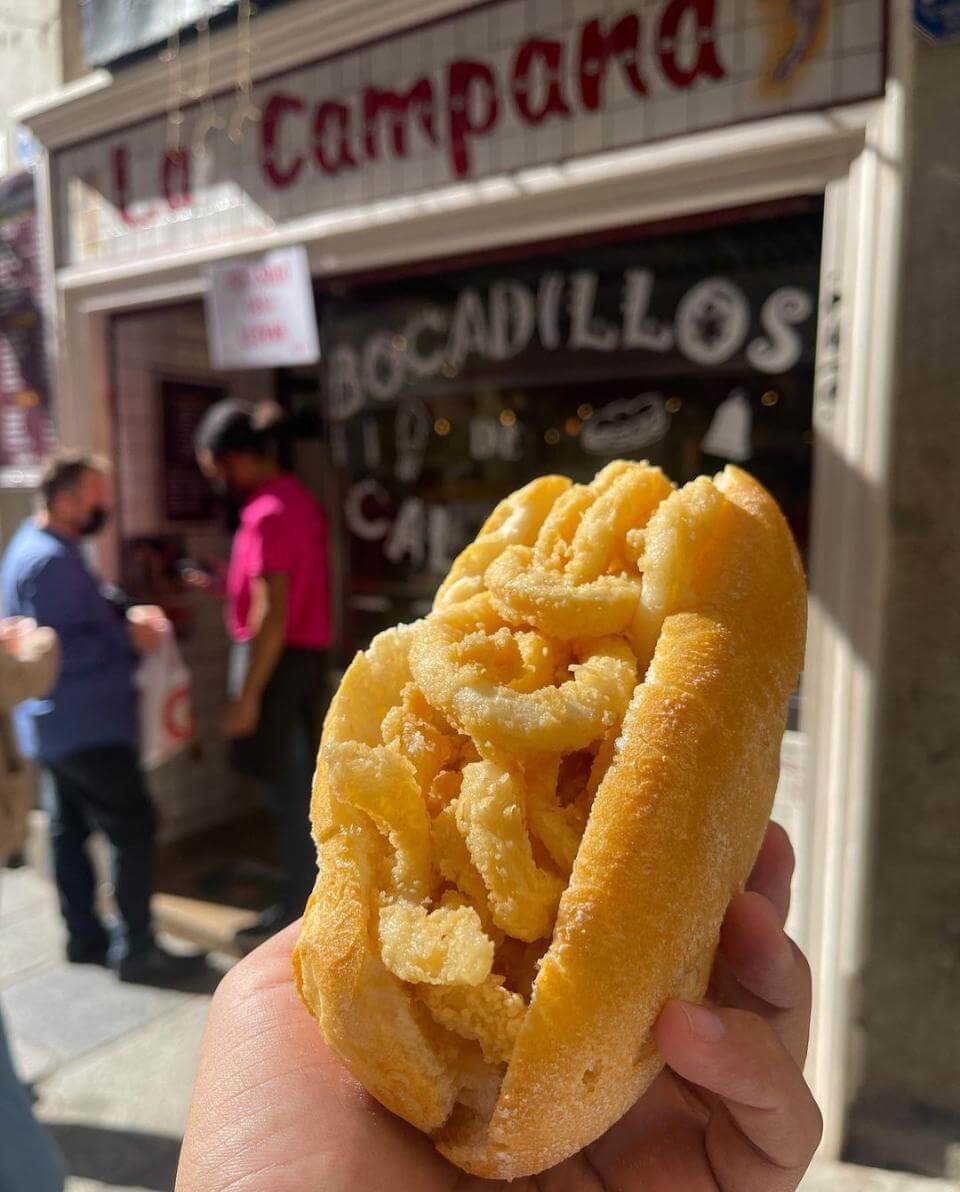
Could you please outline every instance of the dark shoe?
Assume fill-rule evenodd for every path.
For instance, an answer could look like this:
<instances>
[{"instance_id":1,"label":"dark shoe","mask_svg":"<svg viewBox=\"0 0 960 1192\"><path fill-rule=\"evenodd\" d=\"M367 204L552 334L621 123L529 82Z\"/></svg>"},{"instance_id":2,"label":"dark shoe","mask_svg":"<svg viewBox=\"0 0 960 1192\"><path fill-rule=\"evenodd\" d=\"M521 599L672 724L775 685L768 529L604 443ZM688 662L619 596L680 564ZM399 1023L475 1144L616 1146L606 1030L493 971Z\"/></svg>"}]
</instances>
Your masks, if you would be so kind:
<instances>
[{"instance_id":1,"label":"dark shoe","mask_svg":"<svg viewBox=\"0 0 960 1192\"><path fill-rule=\"evenodd\" d=\"M131 953L118 962L116 969L119 981L167 988L183 988L207 973L208 968L205 954L181 955L170 953L155 943L147 948Z\"/></svg>"},{"instance_id":2,"label":"dark shoe","mask_svg":"<svg viewBox=\"0 0 960 1192\"><path fill-rule=\"evenodd\" d=\"M234 937L235 943L246 951L251 951L294 921L298 916L283 904L278 903L270 906L264 910L252 924L237 931Z\"/></svg>"},{"instance_id":3,"label":"dark shoe","mask_svg":"<svg viewBox=\"0 0 960 1192\"><path fill-rule=\"evenodd\" d=\"M74 964L92 964L106 967L108 963L108 950L109 942L105 936L103 941L92 942L69 940L66 947L66 956L69 963Z\"/></svg>"}]
</instances>

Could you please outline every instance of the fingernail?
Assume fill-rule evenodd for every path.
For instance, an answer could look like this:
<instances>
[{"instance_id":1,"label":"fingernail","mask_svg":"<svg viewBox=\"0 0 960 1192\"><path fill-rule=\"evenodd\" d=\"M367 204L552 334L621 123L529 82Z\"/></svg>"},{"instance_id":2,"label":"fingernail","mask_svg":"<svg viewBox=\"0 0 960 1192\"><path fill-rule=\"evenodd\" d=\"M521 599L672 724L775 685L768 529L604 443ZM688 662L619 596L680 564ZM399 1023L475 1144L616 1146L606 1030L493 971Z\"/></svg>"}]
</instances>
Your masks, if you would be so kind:
<instances>
[{"instance_id":1,"label":"fingernail","mask_svg":"<svg viewBox=\"0 0 960 1192\"><path fill-rule=\"evenodd\" d=\"M724 1023L716 1013L704 1006L685 1003L683 1009L688 1021L689 1029L694 1036L701 1041L710 1043L718 1041L725 1033Z\"/></svg>"}]
</instances>

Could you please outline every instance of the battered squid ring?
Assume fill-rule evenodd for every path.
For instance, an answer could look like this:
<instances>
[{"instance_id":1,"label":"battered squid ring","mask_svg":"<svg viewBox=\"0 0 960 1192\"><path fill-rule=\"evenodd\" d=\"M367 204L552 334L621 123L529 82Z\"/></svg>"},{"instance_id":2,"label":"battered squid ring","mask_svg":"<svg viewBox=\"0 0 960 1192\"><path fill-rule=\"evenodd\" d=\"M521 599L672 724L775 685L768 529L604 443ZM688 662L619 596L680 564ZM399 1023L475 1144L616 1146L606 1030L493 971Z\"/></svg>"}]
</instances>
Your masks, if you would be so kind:
<instances>
[{"instance_id":1,"label":"battered squid ring","mask_svg":"<svg viewBox=\"0 0 960 1192\"><path fill-rule=\"evenodd\" d=\"M461 553L437 591L433 608L455 603L476 593L482 586L482 577L490 563L509 545L533 543L542 524L559 495L571 486L568 478L560 476L545 476L538 478L500 502L483 526L474 542Z\"/></svg>"},{"instance_id":2,"label":"battered squid ring","mask_svg":"<svg viewBox=\"0 0 960 1192\"><path fill-rule=\"evenodd\" d=\"M486 677L478 662L459 663L456 647L466 636L489 621L489 607L486 595L426 619L409 655L412 676L429 701L475 741L482 754L486 747L520 756L583 748L602 736L625 712L638 677L636 659L627 642L613 636L573 643L572 678L558 686L546 686L532 692L520 692Z\"/></svg>"},{"instance_id":3,"label":"battered squid ring","mask_svg":"<svg viewBox=\"0 0 960 1192\"><path fill-rule=\"evenodd\" d=\"M574 486L560 495L543 524L533 547L509 546L490 563L484 578L498 612L512 625L532 625L546 635L562 639L592 635L601 636L626 632L635 622L641 597L641 581L631 537L640 532L660 503L674 490L660 469L645 464L616 461L601 472L589 486Z\"/></svg>"},{"instance_id":4,"label":"battered squid ring","mask_svg":"<svg viewBox=\"0 0 960 1192\"><path fill-rule=\"evenodd\" d=\"M640 578L601 576L591 582L576 584L563 573L534 565L532 549L514 545L506 549L488 568L485 579L499 613L512 625L533 625L542 633L565 640L589 635L606 636L623 632L633 623L641 593Z\"/></svg>"}]
</instances>

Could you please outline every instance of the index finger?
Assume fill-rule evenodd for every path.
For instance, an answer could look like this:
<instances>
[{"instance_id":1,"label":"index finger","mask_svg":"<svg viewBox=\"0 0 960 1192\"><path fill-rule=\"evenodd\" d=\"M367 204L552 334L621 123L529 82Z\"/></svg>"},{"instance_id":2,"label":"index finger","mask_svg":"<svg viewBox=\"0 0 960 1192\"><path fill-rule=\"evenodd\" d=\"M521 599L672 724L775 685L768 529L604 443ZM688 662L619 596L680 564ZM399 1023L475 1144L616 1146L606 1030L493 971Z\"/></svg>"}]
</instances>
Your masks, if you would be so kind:
<instances>
[{"instance_id":1,"label":"index finger","mask_svg":"<svg viewBox=\"0 0 960 1192\"><path fill-rule=\"evenodd\" d=\"M790 904L790 885L795 866L795 855L788 835L781 825L771 820L768 825L765 836L752 871L746 883L746 889L763 895L774 905L779 915L781 925L786 922Z\"/></svg>"},{"instance_id":2,"label":"index finger","mask_svg":"<svg viewBox=\"0 0 960 1192\"><path fill-rule=\"evenodd\" d=\"M798 1065L768 1022L753 1013L734 1009L715 1009L679 1002L669 1002L655 1025L656 1041L669 1066L680 1076L716 1096L706 1134L706 1151L715 1177L722 1192L794 1192L819 1143L822 1127L819 1111Z\"/></svg>"}]
</instances>

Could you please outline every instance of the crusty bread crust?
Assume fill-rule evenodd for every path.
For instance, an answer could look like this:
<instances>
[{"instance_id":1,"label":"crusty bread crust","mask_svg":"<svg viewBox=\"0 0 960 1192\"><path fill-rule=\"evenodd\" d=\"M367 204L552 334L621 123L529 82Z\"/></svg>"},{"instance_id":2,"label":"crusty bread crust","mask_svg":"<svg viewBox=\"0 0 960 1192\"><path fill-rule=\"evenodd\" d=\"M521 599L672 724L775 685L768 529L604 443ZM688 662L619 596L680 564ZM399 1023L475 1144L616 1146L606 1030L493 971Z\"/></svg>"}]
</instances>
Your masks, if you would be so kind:
<instances>
[{"instance_id":1,"label":"crusty bread crust","mask_svg":"<svg viewBox=\"0 0 960 1192\"><path fill-rule=\"evenodd\" d=\"M313 815L321 870L294 959L301 995L320 1020L325 1036L368 1089L393 1110L435 1136L439 1149L459 1166L477 1175L508 1179L542 1171L597 1138L641 1096L662 1066L650 1030L666 999L700 999L704 995L725 908L752 868L775 794L787 701L801 669L805 626L803 570L787 525L771 496L747 474L731 466L712 483L701 480L667 498L647 528L647 559L658 575L644 590L643 629L660 626L652 663L633 693L610 765L597 792L545 957L493 1109L457 1104L458 1090L450 1075L448 1040L377 956L370 915L371 882L362 859L330 816L321 757L314 789ZM377 674L376 649L354 662L328 715L324 740L377 740L380 708L363 717L364 697L379 682L378 700L397 699L406 677L393 656L390 675Z\"/></svg>"}]
</instances>

